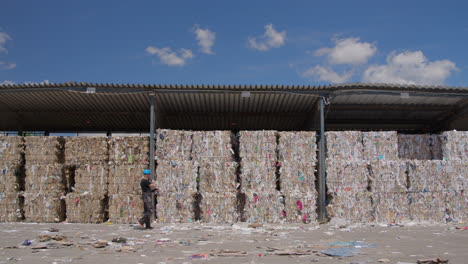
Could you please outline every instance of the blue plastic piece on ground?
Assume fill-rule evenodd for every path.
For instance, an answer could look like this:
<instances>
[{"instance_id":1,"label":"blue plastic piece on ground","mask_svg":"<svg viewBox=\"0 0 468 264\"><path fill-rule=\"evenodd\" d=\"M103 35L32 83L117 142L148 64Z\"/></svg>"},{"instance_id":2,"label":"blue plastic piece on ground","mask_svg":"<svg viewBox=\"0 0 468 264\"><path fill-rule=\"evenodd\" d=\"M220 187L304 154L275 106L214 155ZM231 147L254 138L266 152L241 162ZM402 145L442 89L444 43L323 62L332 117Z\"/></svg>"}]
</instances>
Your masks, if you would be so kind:
<instances>
[{"instance_id":1,"label":"blue plastic piece on ground","mask_svg":"<svg viewBox=\"0 0 468 264\"><path fill-rule=\"evenodd\" d=\"M332 242L325 245L330 246L337 246L350 247L369 248L373 248L377 246L376 244L367 244L355 241L343 242L345 241L338 241L336 242Z\"/></svg>"},{"instance_id":2,"label":"blue plastic piece on ground","mask_svg":"<svg viewBox=\"0 0 468 264\"><path fill-rule=\"evenodd\" d=\"M339 248L333 248L321 251L321 253L327 255L331 256L344 257L351 257L356 255L357 254L361 253L361 251L359 249L347 247L343 247Z\"/></svg>"}]
</instances>

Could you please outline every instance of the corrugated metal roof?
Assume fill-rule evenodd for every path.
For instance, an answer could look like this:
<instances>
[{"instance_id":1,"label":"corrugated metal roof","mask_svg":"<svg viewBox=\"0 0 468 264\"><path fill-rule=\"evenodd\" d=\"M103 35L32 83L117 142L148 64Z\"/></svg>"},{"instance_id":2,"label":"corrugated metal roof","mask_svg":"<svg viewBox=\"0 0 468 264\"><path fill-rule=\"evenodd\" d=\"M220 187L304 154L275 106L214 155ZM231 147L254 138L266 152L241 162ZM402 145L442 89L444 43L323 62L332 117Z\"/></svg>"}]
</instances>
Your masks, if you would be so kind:
<instances>
[{"instance_id":1,"label":"corrugated metal roof","mask_svg":"<svg viewBox=\"0 0 468 264\"><path fill-rule=\"evenodd\" d=\"M407 128L413 121L415 129L431 126L435 120L439 122L450 120L449 124L456 124L456 129L468 129L468 124L459 121L466 117L466 110L468 103L468 87L458 87L376 84L365 84L361 83L323 86L288 86L254 85L248 86L212 85L101 84L80 82L54 84L42 84L0 85L0 130L96 131L147 131L149 127L149 108L150 94L154 92L159 124L163 128L208 130L221 129L260 129L299 130L316 127L306 127L316 115L318 96L330 96L330 105L327 111L327 124L334 129L348 128L355 124L364 127L366 123L371 127L390 128ZM250 91L250 97L241 97L241 91ZM86 93L89 87L97 89L95 93ZM408 98L402 98L401 93L408 93Z\"/></svg>"}]
</instances>

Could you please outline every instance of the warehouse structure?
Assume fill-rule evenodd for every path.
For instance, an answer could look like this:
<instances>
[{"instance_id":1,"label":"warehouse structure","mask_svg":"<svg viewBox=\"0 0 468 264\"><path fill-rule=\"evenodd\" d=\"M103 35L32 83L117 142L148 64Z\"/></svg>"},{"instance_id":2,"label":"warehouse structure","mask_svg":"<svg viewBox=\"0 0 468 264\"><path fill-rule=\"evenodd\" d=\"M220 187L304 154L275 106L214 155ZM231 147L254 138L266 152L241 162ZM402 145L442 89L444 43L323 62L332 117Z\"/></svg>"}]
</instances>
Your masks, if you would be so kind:
<instances>
[{"instance_id":1,"label":"warehouse structure","mask_svg":"<svg viewBox=\"0 0 468 264\"><path fill-rule=\"evenodd\" d=\"M0 131L43 131L47 134L53 132L107 132L109 135L116 132L150 132L149 148L150 157L154 157L154 133L156 128L205 131L210 130L229 130L235 132L249 130L317 131L318 159L318 218L322 221L325 217L325 130L397 131L405 133L436 133L449 130L468 130L468 89L463 87L438 87L367 84L355 84L324 86L208 86L148 85L125 85L82 83L65 83L61 84L0 85ZM149 167L154 168L154 159L150 159Z\"/></svg>"}]
</instances>

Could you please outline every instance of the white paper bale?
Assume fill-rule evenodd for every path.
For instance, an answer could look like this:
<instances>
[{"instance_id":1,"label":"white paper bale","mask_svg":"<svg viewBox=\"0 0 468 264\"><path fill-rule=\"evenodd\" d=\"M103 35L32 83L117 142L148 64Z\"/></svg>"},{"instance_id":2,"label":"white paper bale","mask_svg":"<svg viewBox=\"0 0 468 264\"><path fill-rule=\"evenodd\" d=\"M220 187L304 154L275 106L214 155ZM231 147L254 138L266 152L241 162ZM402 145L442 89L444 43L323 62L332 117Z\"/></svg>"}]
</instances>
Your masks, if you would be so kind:
<instances>
[{"instance_id":1,"label":"white paper bale","mask_svg":"<svg viewBox=\"0 0 468 264\"><path fill-rule=\"evenodd\" d=\"M280 183L282 192L286 194L307 193L316 191L315 183L315 177L316 167L315 163L311 162L282 161L280 169Z\"/></svg>"},{"instance_id":2,"label":"white paper bale","mask_svg":"<svg viewBox=\"0 0 468 264\"><path fill-rule=\"evenodd\" d=\"M121 165L144 164L149 164L149 145L150 147L149 137L145 136L129 136L125 137L111 137L109 144L109 163L115 165Z\"/></svg>"},{"instance_id":3,"label":"white paper bale","mask_svg":"<svg viewBox=\"0 0 468 264\"><path fill-rule=\"evenodd\" d=\"M20 165L18 165L11 163L0 161L0 193L4 193L11 192L9 193L21 191L20 190L19 182L21 179L21 169Z\"/></svg>"},{"instance_id":4,"label":"white paper bale","mask_svg":"<svg viewBox=\"0 0 468 264\"><path fill-rule=\"evenodd\" d=\"M445 200L446 212L447 216L447 220L460 223L466 223L468 220L468 197L465 191L450 190L446 193Z\"/></svg>"},{"instance_id":5,"label":"white paper bale","mask_svg":"<svg viewBox=\"0 0 468 264\"><path fill-rule=\"evenodd\" d=\"M372 193L372 199L374 215L375 222L379 223L388 224L401 224L410 221L409 200L409 195L407 192L397 193L392 192L392 193Z\"/></svg>"},{"instance_id":6,"label":"white paper bale","mask_svg":"<svg viewBox=\"0 0 468 264\"><path fill-rule=\"evenodd\" d=\"M76 167L75 174L75 179L74 192L79 193L89 193L103 195L108 192L108 183L109 167L106 163L102 165L80 165Z\"/></svg>"},{"instance_id":7,"label":"white paper bale","mask_svg":"<svg viewBox=\"0 0 468 264\"><path fill-rule=\"evenodd\" d=\"M143 170L147 169L147 165L113 165L109 167L109 180L108 189L109 195L120 194L131 194L136 195L141 194L141 189L140 184L143 174Z\"/></svg>"},{"instance_id":8,"label":"white paper bale","mask_svg":"<svg viewBox=\"0 0 468 264\"><path fill-rule=\"evenodd\" d=\"M362 132L364 150L363 151L363 158L366 160L398 160L398 137L396 131L388 131L386 132Z\"/></svg>"},{"instance_id":9,"label":"white paper bale","mask_svg":"<svg viewBox=\"0 0 468 264\"><path fill-rule=\"evenodd\" d=\"M32 164L32 165L28 163L25 167L25 191L29 193L47 193L52 192L57 193L61 193L65 192L65 177L64 179L65 172L64 165L60 164L43 164L45 165Z\"/></svg>"},{"instance_id":10,"label":"white paper bale","mask_svg":"<svg viewBox=\"0 0 468 264\"><path fill-rule=\"evenodd\" d=\"M409 194L410 200L411 201L409 206L410 214L412 221L417 222L446 223L446 195L442 192L413 192Z\"/></svg>"},{"instance_id":11,"label":"white paper bale","mask_svg":"<svg viewBox=\"0 0 468 264\"><path fill-rule=\"evenodd\" d=\"M442 151L441 138L439 135L427 134L414 134L408 135L402 134L398 134L398 154L400 159L419 160L430 160L434 159L438 160L442 159Z\"/></svg>"},{"instance_id":12,"label":"white paper bale","mask_svg":"<svg viewBox=\"0 0 468 264\"><path fill-rule=\"evenodd\" d=\"M195 204L196 200L194 195L174 193L161 193L161 195L157 197L157 212L158 222L163 223L190 223L195 221Z\"/></svg>"},{"instance_id":13,"label":"white paper bale","mask_svg":"<svg viewBox=\"0 0 468 264\"><path fill-rule=\"evenodd\" d=\"M271 161L277 161L277 131L263 130L265 131L239 131L239 154L242 159L265 159Z\"/></svg>"},{"instance_id":14,"label":"white paper bale","mask_svg":"<svg viewBox=\"0 0 468 264\"><path fill-rule=\"evenodd\" d=\"M66 208L66 204L62 193L49 192L47 193L24 193L24 213L26 221L31 222L47 223L60 222L65 220Z\"/></svg>"},{"instance_id":15,"label":"white paper bale","mask_svg":"<svg viewBox=\"0 0 468 264\"><path fill-rule=\"evenodd\" d=\"M237 192L225 192L223 193L201 193L202 199L201 198L200 209L201 221L205 223L234 223L238 221L237 202Z\"/></svg>"},{"instance_id":16,"label":"white paper bale","mask_svg":"<svg viewBox=\"0 0 468 264\"><path fill-rule=\"evenodd\" d=\"M234 162L209 162L205 161L200 163L199 178L199 186L200 192L208 193L217 193L232 192L236 192L237 188L237 169L238 163Z\"/></svg>"},{"instance_id":17,"label":"white paper bale","mask_svg":"<svg viewBox=\"0 0 468 264\"><path fill-rule=\"evenodd\" d=\"M221 162L223 161L227 162L234 161L234 153L231 142L232 138L232 131L194 131L193 136L192 153L191 155L193 160L202 161L217 161Z\"/></svg>"},{"instance_id":18,"label":"white paper bale","mask_svg":"<svg viewBox=\"0 0 468 264\"><path fill-rule=\"evenodd\" d=\"M66 208L67 222L72 223L102 223L104 219L105 203L105 196L101 194L100 195L92 194L82 194L70 193L66 195Z\"/></svg>"},{"instance_id":19,"label":"white paper bale","mask_svg":"<svg viewBox=\"0 0 468 264\"><path fill-rule=\"evenodd\" d=\"M449 131L443 132L441 136L442 140L442 144L443 160L468 160L468 131L457 131Z\"/></svg>"},{"instance_id":20,"label":"white paper bale","mask_svg":"<svg viewBox=\"0 0 468 264\"><path fill-rule=\"evenodd\" d=\"M15 164L22 164L23 162L22 157L22 153L24 153L24 138L20 136L0 136L0 162Z\"/></svg>"},{"instance_id":21,"label":"white paper bale","mask_svg":"<svg viewBox=\"0 0 468 264\"><path fill-rule=\"evenodd\" d=\"M245 205L241 217L242 220L251 223L284 223L286 215L284 205L284 198L280 192L276 191L269 192L245 192Z\"/></svg>"},{"instance_id":22,"label":"white paper bale","mask_svg":"<svg viewBox=\"0 0 468 264\"><path fill-rule=\"evenodd\" d=\"M109 221L113 223L120 224L136 224L143 215L143 204L142 195L118 194L113 195L109 196Z\"/></svg>"},{"instance_id":23,"label":"white paper bale","mask_svg":"<svg viewBox=\"0 0 468 264\"><path fill-rule=\"evenodd\" d=\"M258 192L271 192L276 191L277 182L276 175L276 171L275 162L271 161L267 159L242 159L240 164L241 168L241 172L240 176L241 182L241 192L243 193L255 191Z\"/></svg>"},{"instance_id":24,"label":"white paper bale","mask_svg":"<svg viewBox=\"0 0 468 264\"><path fill-rule=\"evenodd\" d=\"M453 160L446 163L445 172L447 175L447 189L450 191L454 191L459 192L464 190L464 191L468 190L468 161L459 161Z\"/></svg>"},{"instance_id":25,"label":"white paper bale","mask_svg":"<svg viewBox=\"0 0 468 264\"><path fill-rule=\"evenodd\" d=\"M45 164L64 163L64 140L62 137L52 136L28 136L24 137L25 143L25 160L26 164L30 165L35 164Z\"/></svg>"},{"instance_id":26,"label":"white paper bale","mask_svg":"<svg viewBox=\"0 0 468 264\"><path fill-rule=\"evenodd\" d=\"M363 142L363 136L362 132L358 131L330 131L325 133L326 138L327 150L326 155L328 159L334 160L347 161L352 161L356 160L359 161L364 159L363 150L364 149Z\"/></svg>"},{"instance_id":27,"label":"white paper bale","mask_svg":"<svg viewBox=\"0 0 468 264\"><path fill-rule=\"evenodd\" d=\"M354 186L360 186L364 189L367 189L369 178L369 161L357 160L353 161L336 159L338 160L326 159L326 180L327 186L331 189L341 189L347 186L353 185Z\"/></svg>"},{"instance_id":28,"label":"white paper bale","mask_svg":"<svg viewBox=\"0 0 468 264\"><path fill-rule=\"evenodd\" d=\"M335 192L329 192L329 197L333 197L330 202L327 206L327 212L331 219L335 217L345 219L351 223L367 223L372 222L373 218L372 216L372 212L371 193L367 191L361 190L346 189Z\"/></svg>"},{"instance_id":29,"label":"white paper bale","mask_svg":"<svg viewBox=\"0 0 468 264\"><path fill-rule=\"evenodd\" d=\"M305 193L289 194L285 194L285 205L286 221L289 223L316 223L317 221L316 205L317 199L317 193L314 191Z\"/></svg>"},{"instance_id":30,"label":"white paper bale","mask_svg":"<svg viewBox=\"0 0 468 264\"><path fill-rule=\"evenodd\" d=\"M374 161L370 163L370 169L369 174L371 191L377 193L392 193L396 192L399 193L408 191L407 180L407 164L405 161L395 160L382 160L380 161Z\"/></svg>"},{"instance_id":31,"label":"white paper bale","mask_svg":"<svg viewBox=\"0 0 468 264\"><path fill-rule=\"evenodd\" d=\"M439 160L415 160L411 161L408 161L408 170L409 186L409 190L413 192L430 192L435 191L439 192L447 189L449 180L448 175L446 171L447 170L448 162Z\"/></svg>"},{"instance_id":32,"label":"white paper bale","mask_svg":"<svg viewBox=\"0 0 468 264\"><path fill-rule=\"evenodd\" d=\"M278 158L280 161L297 162L303 162L316 163L317 157L316 132L311 131L294 131L290 132L278 132L279 137L278 152Z\"/></svg>"},{"instance_id":33,"label":"white paper bale","mask_svg":"<svg viewBox=\"0 0 468 264\"><path fill-rule=\"evenodd\" d=\"M0 192L0 222L14 222L21 221L22 219L22 207L21 209L19 194L17 193L10 193Z\"/></svg>"},{"instance_id":34,"label":"white paper bale","mask_svg":"<svg viewBox=\"0 0 468 264\"><path fill-rule=\"evenodd\" d=\"M159 189L163 192L168 192L185 193L191 195L197 192L198 163L194 161L158 161L158 165L156 171L157 177L156 184Z\"/></svg>"},{"instance_id":35,"label":"white paper bale","mask_svg":"<svg viewBox=\"0 0 468 264\"><path fill-rule=\"evenodd\" d=\"M191 131L176 130L158 129L156 132L156 159L166 161L187 161L191 160L192 150L192 138L193 132Z\"/></svg>"},{"instance_id":36,"label":"white paper bale","mask_svg":"<svg viewBox=\"0 0 468 264\"><path fill-rule=\"evenodd\" d=\"M65 140L65 163L69 165L78 165L83 164L88 165L93 164L95 165L109 162L109 145L107 137L67 137Z\"/></svg>"}]
</instances>

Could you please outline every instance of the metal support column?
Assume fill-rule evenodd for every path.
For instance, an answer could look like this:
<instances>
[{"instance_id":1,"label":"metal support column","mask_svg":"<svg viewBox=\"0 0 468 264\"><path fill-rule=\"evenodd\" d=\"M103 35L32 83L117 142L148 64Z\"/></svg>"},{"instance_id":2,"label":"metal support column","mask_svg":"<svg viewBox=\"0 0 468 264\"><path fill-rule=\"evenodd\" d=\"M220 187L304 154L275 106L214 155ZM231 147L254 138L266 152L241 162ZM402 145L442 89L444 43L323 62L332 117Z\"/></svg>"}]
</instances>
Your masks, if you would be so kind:
<instances>
[{"instance_id":1,"label":"metal support column","mask_svg":"<svg viewBox=\"0 0 468 264\"><path fill-rule=\"evenodd\" d=\"M155 113L154 98L154 94L150 94L150 154L149 152L150 160L150 166L151 174L150 178L151 182L154 179L155 171L154 148L155 150L155 134L154 136L155 128Z\"/></svg>"},{"instance_id":2,"label":"metal support column","mask_svg":"<svg viewBox=\"0 0 468 264\"><path fill-rule=\"evenodd\" d=\"M324 103L325 97L321 96L319 101L320 115L320 130L319 153L319 174L318 183L319 187L318 196L318 220L321 224L326 221L326 194L325 183L326 177L325 172L326 174L325 167L325 143L324 112Z\"/></svg>"}]
</instances>

